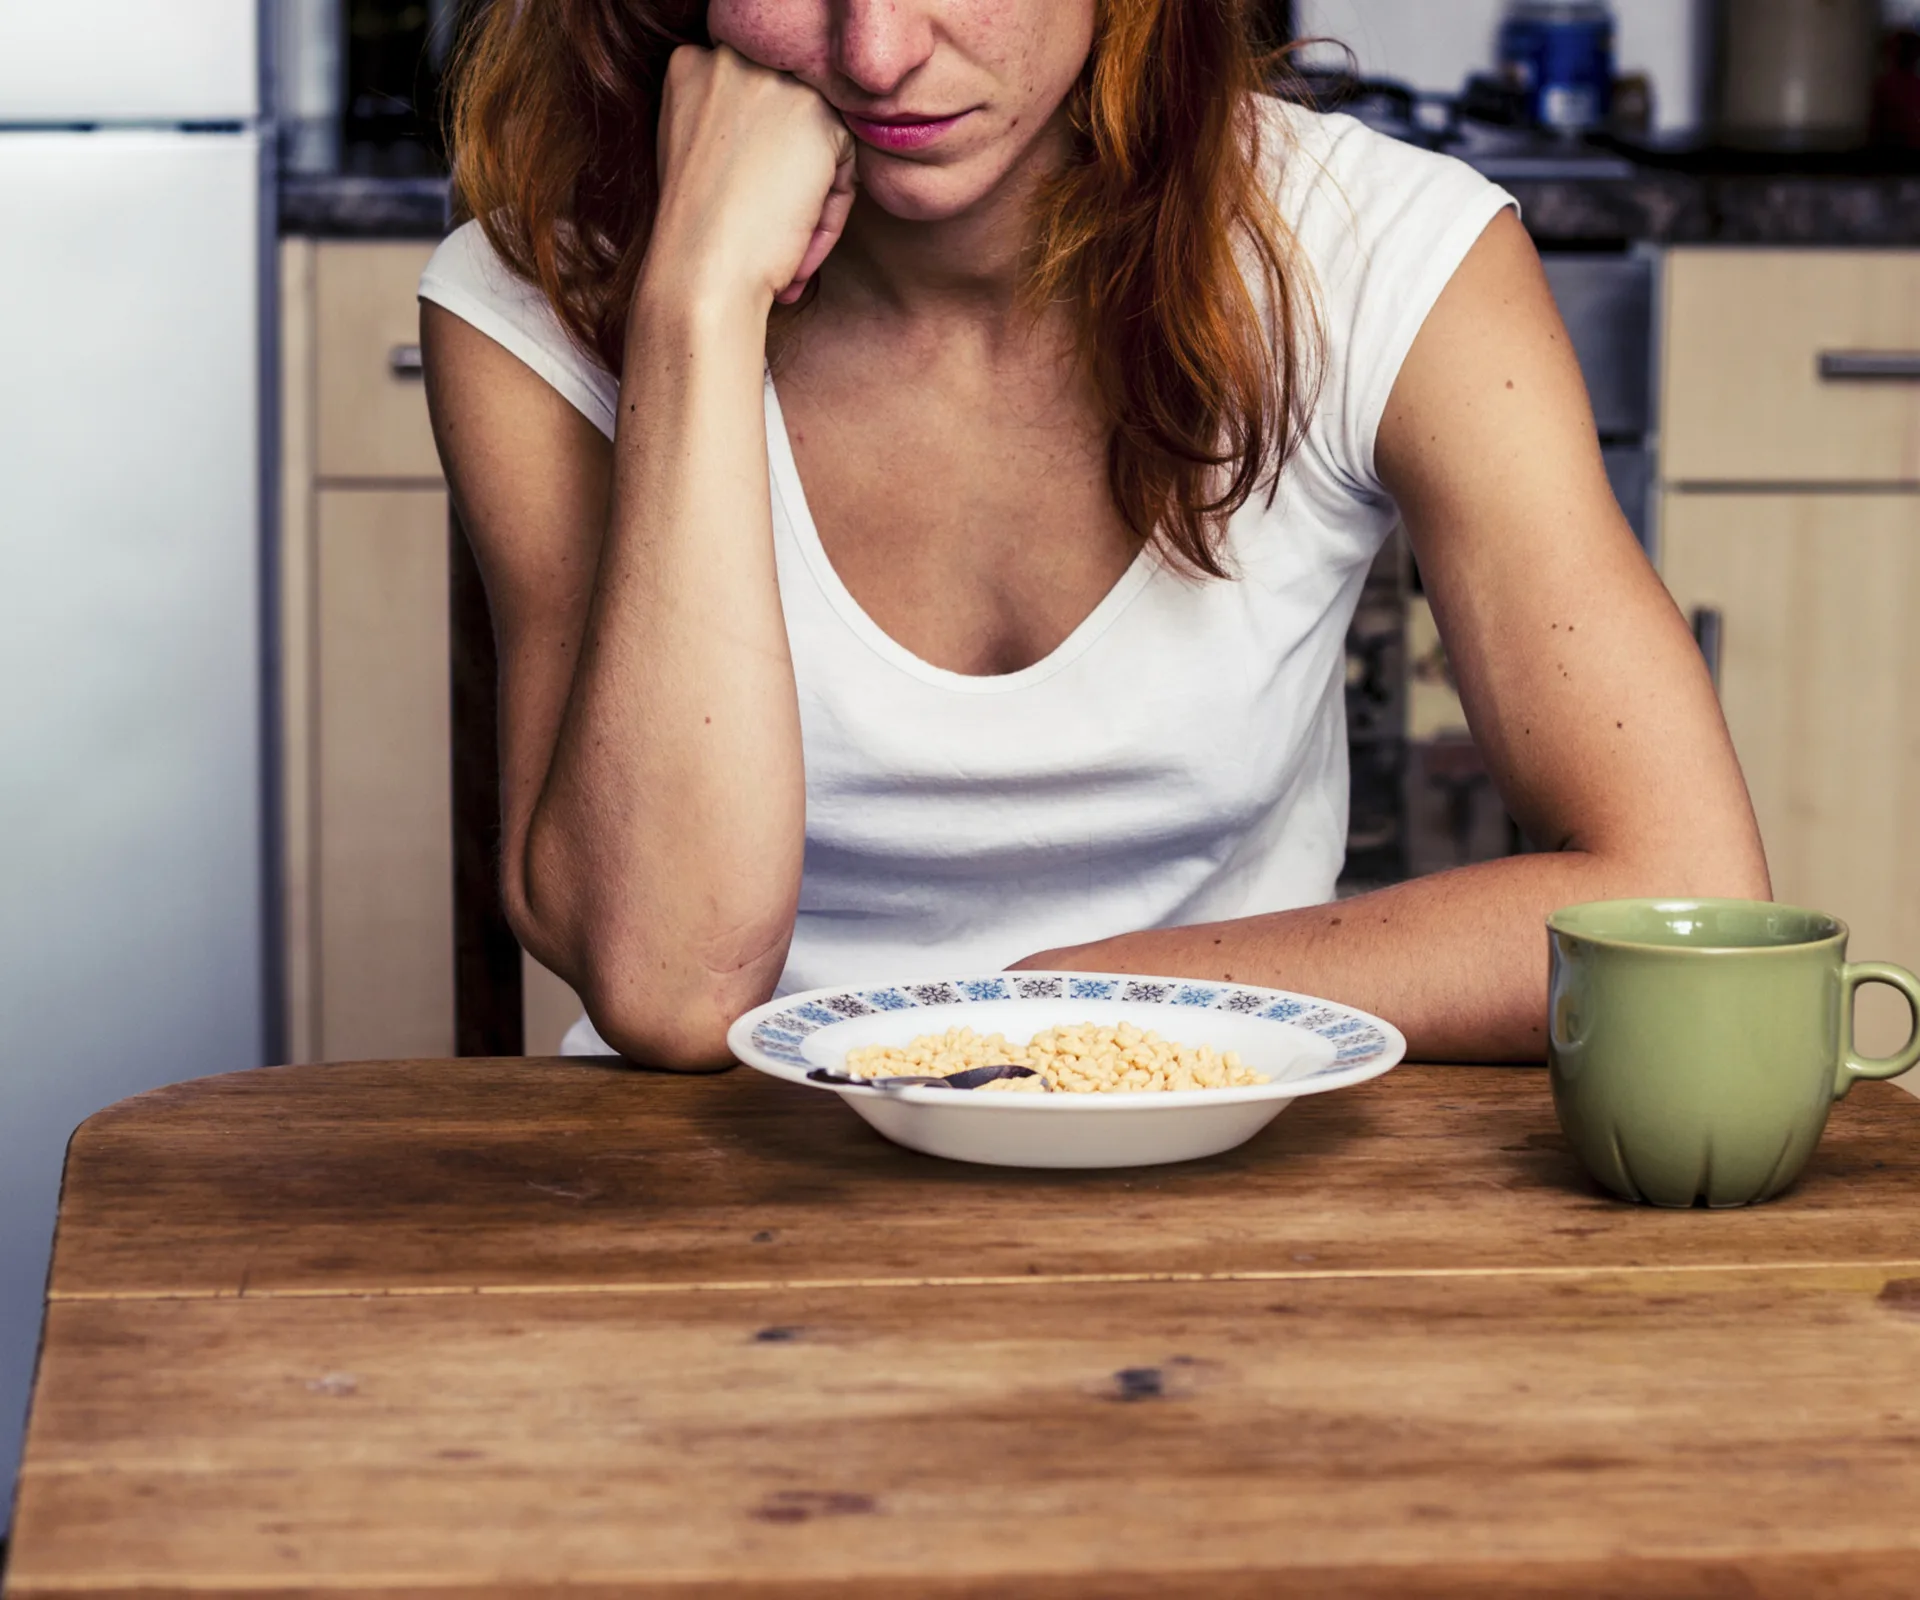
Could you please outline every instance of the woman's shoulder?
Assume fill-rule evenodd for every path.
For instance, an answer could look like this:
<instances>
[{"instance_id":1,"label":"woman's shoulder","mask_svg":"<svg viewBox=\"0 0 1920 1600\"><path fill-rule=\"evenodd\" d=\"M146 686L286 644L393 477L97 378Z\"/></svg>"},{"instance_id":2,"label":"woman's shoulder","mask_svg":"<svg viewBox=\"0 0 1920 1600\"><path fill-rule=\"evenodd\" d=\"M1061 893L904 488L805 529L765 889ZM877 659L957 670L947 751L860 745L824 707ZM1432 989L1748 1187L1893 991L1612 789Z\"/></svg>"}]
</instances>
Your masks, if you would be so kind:
<instances>
[{"instance_id":1,"label":"woman's shoulder","mask_svg":"<svg viewBox=\"0 0 1920 1600\"><path fill-rule=\"evenodd\" d=\"M1367 241L1369 235L1390 228L1442 228L1462 211L1490 214L1513 201L1465 161L1390 137L1341 112L1323 112L1272 96L1260 96L1257 107L1263 161L1272 194L1285 224L1309 247L1334 243L1345 237Z\"/></svg>"},{"instance_id":2,"label":"woman's shoulder","mask_svg":"<svg viewBox=\"0 0 1920 1600\"><path fill-rule=\"evenodd\" d=\"M1323 376L1310 441L1342 481L1369 497L1381 493L1373 457L1378 427L1403 362L1431 310L1494 216L1516 202L1467 163L1390 138L1345 115L1319 112L1275 99L1263 99L1259 108L1264 158L1277 213L1289 236L1324 346Z\"/></svg>"},{"instance_id":3,"label":"woman's shoulder","mask_svg":"<svg viewBox=\"0 0 1920 1600\"><path fill-rule=\"evenodd\" d=\"M1516 204L1513 197L1462 160L1393 139L1348 116L1263 97L1259 105L1261 154L1276 212L1315 291L1319 309L1335 342L1383 321L1399 326L1411 312L1423 316L1494 216Z\"/></svg>"},{"instance_id":4,"label":"woman's shoulder","mask_svg":"<svg viewBox=\"0 0 1920 1600\"><path fill-rule=\"evenodd\" d=\"M618 385L616 378L572 338L540 288L512 271L477 220L456 228L437 248L421 275L419 298L440 306L492 339L534 371L609 438L614 434Z\"/></svg>"}]
</instances>

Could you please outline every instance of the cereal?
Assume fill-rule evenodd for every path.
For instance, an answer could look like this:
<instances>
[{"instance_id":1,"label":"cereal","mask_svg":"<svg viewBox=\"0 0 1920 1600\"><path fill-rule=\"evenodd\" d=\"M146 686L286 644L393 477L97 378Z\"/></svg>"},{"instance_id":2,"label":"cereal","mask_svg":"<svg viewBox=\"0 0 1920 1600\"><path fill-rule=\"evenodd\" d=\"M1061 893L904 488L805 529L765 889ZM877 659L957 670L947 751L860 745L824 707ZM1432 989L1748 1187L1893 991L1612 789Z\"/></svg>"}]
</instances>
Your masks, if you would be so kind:
<instances>
[{"instance_id":1,"label":"cereal","mask_svg":"<svg viewBox=\"0 0 1920 1600\"><path fill-rule=\"evenodd\" d=\"M1191 1048L1167 1041L1154 1032L1124 1022L1116 1027L1085 1024L1054 1028L1034 1035L1026 1045L1012 1045L1001 1033L983 1037L968 1028L955 1028L938 1035L922 1035L903 1048L873 1046L849 1052L844 1066L855 1077L943 1076L992 1065L1031 1066L1040 1077L998 1080L976 1091L984 1093L1045 1093L1049 1084L1055 1090L1074 1093L1174 1092L1256 1086L1269 1080L1244 1066L1235 1052L1218 1053L1206 1046Z\"/></svg>"}]
</instances>

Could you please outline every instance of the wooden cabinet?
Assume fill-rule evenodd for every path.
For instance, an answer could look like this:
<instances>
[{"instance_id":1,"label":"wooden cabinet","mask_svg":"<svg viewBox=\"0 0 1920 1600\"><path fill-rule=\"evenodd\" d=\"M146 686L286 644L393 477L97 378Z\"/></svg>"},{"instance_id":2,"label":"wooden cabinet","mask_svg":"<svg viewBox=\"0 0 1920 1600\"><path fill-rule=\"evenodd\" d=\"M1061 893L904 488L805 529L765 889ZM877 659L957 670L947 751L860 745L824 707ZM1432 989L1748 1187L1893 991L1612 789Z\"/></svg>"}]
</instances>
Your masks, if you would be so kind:
<instances>
[{"instance_id":1,"label":"wooden cabinet","mask_svg":"<svg viewBox=\"0 0 1920 1600\"><path fill-rule=\"evenodd\" d=\"M1711 606L1723 615L1721 697L1758 813L1779 899L1832 911L1851 924L1853 955L1920 967L1920 629L1920 495L1677 495L1669 506L1664 532L1665 578L1683 608ZM1889 993L1867 991L1861 1001L1862 1043L1880 1054L1905 1038L1905 1004Z\"/></svg>"},{"instance_id":2,"label":"wooden cabinet","mask_svg":"<svg viewBox=\"0 0 1920 1600\"><path fill-rule=\"evenodd\" d=\"M561 1041L582 1013L583 1008L577 996L567 983L523 953L522 962L524 1048L527 1055L541 1056L558 1054Z\"/></svg>"},{"instance_id":3,"label":"wooden cabinet","mask_svg":"<svg viewBox=\"0 0 1920 1600\"><path fill-rule=\"evenodd\" d=\"M314 359L316 468L321 480L361 482L387 480L440 482L442 473L425 404L418 355L417 284L433 246L420 243L324 243L314 247L313 298L318 340Z\"/></svg>"},{"instance_id":4,"label":"wooden cabinet","mask_svg":"<svg viewBox=\"0 0 1920 1600\"><path fill-rule=\"evenodd\" d=\"M1729 250L1678 251L1670 260L1667 283L1663 475L1668 484L1834 486L1901 484L1920 488L1920 382L1889 380L1867 357L1920 359L1920 252Z\"/></svg>"},{"instance_id":5,"label":"wooden cabinet","mask_svg":"<svg viewBox=\"0 0 1920 1600\"><path fill-rule=\"evenodd\" d=\"M377 489L328 487L318 490L315 547L313 854L318 1041L329 1059L452 1054L454 991L448 652L447 496L438 486Z\"/></svg>"},{"instance_id":6,"label":"wooden cabinet","mask_svg":"<svg viewBox=\"0 0 1920 1600\"><path fill-rule=\"evenodd\" d=\"M1762 827L1778 898L1832 912L1852 925L1854 957L1890 960L1920 970L1920 505L1919 476L1920 384L1892 381L1821 388L1816 375L1820 348L1891 352L1920 348L1920 255L1679 251L1670 259L1666 377L1668 434L1660 540L1662 573L1682 609L1710 608L1721 615L1721 697ZM1888 1054L1907 1036L1906 1005L1888 990L1868 989L1860 1001L1860 1044L1871 1053Z\"/></svg>"},{"instance_id":7,"label":"wooden cabinet","mask_svg":"<svg viewBox=\"0 0 1920 1600\"><path fill-rule=\"evenodd\" d=\"M282 246L281 775L288 1058L310 1060L451 1055L454 1048L454 1001L447 498L433 446L418 369L415 288L431 244L288 241ZM525 961L527 1048L551 1054L579 1008L564 982Z\"/></svg>"}]
</instances>

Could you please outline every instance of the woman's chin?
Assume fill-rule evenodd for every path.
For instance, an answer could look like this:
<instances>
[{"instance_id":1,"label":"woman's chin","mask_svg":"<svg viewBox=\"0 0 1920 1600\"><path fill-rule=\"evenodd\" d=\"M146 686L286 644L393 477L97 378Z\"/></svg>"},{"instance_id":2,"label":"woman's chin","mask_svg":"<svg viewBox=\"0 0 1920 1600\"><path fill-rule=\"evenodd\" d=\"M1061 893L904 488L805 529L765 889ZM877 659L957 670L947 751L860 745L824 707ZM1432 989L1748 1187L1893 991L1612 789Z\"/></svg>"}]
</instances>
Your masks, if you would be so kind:
<instances>
[{"instance_id":1,"label":"woman's chin","mask_svg":"<svg viewBox=\"0 0 1920 1600\"><path fill-rule=\"evenodd\" d=\"M858 155L857 178L861 194L888 215L904 222L937 223L962 215L980 203L995 187L991 176L979 173L971 161L952 167L939 167L902 160L864 149Z\"/></svg>"}]
</instances>

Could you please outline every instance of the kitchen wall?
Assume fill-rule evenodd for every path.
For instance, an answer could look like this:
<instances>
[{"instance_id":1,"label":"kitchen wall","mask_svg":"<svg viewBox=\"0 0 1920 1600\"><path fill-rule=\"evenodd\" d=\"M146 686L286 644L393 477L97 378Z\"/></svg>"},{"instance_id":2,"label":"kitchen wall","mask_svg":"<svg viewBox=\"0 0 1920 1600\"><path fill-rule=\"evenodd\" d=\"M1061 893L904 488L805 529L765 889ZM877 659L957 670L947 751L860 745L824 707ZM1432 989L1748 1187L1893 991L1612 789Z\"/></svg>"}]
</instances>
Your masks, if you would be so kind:
<instances>
[{"instance_id":1,"label":"kitchen wall","mask_svg":"<svg viewBox=\"0 0 1920 1600\"><path fill-rule=\"evenodd\" d=\"M1496 34L1507 0L1296 0L1296 26L1302 37L1326 36L1354 49L1364 74L1405 80L1420 90L1453 94L1471 73L1486 70L1494 59ZM1701 124L1706 80L1706 28L1710 9L1704 0L1615 0L1620 71L1647 74L1655 89L1654 126L1658 133L1676 135L1696 130ZM1338 62L1338 51L1321 50L1309 60Z\"/></svg>"}]
</instances>

